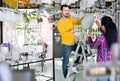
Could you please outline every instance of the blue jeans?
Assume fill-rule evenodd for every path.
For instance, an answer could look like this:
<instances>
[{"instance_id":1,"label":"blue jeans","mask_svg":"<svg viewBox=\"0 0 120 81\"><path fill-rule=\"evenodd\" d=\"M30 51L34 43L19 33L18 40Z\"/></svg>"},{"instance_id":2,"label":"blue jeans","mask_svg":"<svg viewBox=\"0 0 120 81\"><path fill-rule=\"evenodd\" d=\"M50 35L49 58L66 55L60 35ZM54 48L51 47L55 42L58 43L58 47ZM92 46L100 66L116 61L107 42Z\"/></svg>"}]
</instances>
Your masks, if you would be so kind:
<instances>
[{"instance_id":1,"label":"blue jeans","mask_svg":"<svg viewBox=\"0 0 120 81\"><path fill-rule=\"evenodd\" d=\"M64 77L66 78L68 71L67 66L69 62L69 57L71 53L72 49L73 51L74 45L68 45L62 44L62 54L63 58L62 63L62 68Z\"/></svg>"},{"instance_id":2,"label":"blue jeans","mask_svg":"<svg viewBox=\"0 0 120 81\"><path fill-rule=\"evenodd\" d=\"M98 76L97 81L110 81L110 77L104 76L103 77L99 77Z\"/></svg>"}]
</instances>

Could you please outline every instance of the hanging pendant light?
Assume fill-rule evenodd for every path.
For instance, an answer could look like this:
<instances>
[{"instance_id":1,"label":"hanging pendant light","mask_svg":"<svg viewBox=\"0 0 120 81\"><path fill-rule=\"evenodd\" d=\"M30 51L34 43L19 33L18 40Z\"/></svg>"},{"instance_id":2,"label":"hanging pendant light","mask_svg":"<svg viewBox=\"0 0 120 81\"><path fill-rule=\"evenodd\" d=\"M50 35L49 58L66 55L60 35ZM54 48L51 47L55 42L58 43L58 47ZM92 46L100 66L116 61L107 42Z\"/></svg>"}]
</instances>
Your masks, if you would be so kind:
<instances>
[{"instance_id":1,"label":"hanging pendant light","mask_svg":"<svg viewBox=\"0 0 120 81\"><path fill-rule=\"evenodd\" d=\"M30 0L18 0L18 2L20 2L27 3L28 5L29 1Z\"/></svg>"},{"instance_id":2,"label":"hanging pendant light","mask_svg":"<svg viewBox=\"0 0 120 81\"><path fill-rule=\"evenodd\" d=\"M2 7L0 7L0 21L4 21L3 22L5 21L15 23L24 22L23 14L21 12L14 9L8 8L4 7L6 8Z\"/></svg>"},{"instance_id":3,"label":"hanging pendant light","mask_svg":"<svg viewBox=\"0 0 120 81\"><path fill-rule=\"evenodd\" d=\"M36 0L30 0L30 3L36 3L38 1Z\"/></svg>"},{"instance_id":4,"label":"hanging pendant light","mask_svg":"<svg viewBox=\"0 0 120 81\"><path fill-rule=\"evenodd\" d=\"M82 29L85 29L83 30L88 29L93 25L94 21L94 16L91 14L86 15L84 18L83 18L81 23Z\"/></svg>"},{"instance_id":5,"label":"hanging pendant light","mask_svg":"<svg viewBox=\"0 0 120 81\"><path fill-rule=\"evenodd\" d=\"M41 4L42 3L52 4L53 0L41 0Z\"/></svg>"},{"instance_id":6,"label":"hanging pendant light","mask_svg":"<svg viewBox=\"0 0 120 81\"><path fill-rule=\"evenodd\" d=\"M14 8L16 9L18 6L18 1L16 0L3 0L3 2L9 6L9 7Z\"/></svg>"}]
</instances>

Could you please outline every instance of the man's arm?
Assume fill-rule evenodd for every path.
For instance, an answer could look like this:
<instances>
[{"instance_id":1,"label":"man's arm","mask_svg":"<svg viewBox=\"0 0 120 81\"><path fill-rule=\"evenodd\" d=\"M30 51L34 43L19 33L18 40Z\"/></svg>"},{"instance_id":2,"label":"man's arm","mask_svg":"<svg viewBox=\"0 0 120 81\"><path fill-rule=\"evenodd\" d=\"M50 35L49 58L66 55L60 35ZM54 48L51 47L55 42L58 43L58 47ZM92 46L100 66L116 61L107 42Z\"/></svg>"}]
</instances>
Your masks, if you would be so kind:
<instances>
[{"instance_id":1,"label":"man's arm","mask_svg":"<svg viewBox=\"0 0 120 81\"><path fill-rule=\"evenodd\" d=\"M83 18L82 18L79 20L73 17L71 17L73 24L81 24Z\"/></svg>"}]
</instances>

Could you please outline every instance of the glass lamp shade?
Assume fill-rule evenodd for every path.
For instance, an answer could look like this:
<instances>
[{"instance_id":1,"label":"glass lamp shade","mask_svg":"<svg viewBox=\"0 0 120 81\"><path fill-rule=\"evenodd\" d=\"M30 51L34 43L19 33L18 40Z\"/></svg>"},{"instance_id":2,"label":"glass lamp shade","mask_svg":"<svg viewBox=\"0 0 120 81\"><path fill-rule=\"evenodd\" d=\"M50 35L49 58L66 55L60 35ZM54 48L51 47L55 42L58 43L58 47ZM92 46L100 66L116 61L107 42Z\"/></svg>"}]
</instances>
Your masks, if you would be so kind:
<instances>
[{"instance_id":1,"label":"glass lamp shade","mask_svg":"<svg viewBox=\"0 0 120 81\"><path fill-rule=\"evenodd\" d=\"M30 3L29 2L29 0L18 0L18 2Z\"/></svg>"},{"instance_id":2,"label":"glass lamp shade","mask_svg":"<svg viewBox=\"0 0 120 81\"><path fill-rule=\"evenodd\" d=\"M94 21L94 16L91 14L87 14L89 15L86 15L83 19L81 23L82 29L87 29L91 27L93 25Z\"/></svg>"},{"instance_id":3,"label":"glass lamp shade","mask_svg":"<svg viewBox=\"0 0 120 81\"><path fill-rule=\"evenodd\" d=\"M30 0L30 3L36 3L38 1L34 0Z\"/></svg>"}]
</instances>

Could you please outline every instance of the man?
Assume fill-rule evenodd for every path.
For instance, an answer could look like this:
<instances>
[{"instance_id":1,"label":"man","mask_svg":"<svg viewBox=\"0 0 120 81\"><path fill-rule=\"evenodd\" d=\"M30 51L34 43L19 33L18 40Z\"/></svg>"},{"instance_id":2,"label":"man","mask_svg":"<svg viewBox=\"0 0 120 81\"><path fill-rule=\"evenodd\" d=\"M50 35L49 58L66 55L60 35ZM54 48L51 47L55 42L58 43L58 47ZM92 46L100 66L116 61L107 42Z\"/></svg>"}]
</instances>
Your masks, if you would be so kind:
<instances>
[{"instance_id":1,"label":"man","mask_svg":"<svg viewBox=\"0 0 120 81\"><path fill-rule=\"evenodd\" d=\"M74 29L73 26L75 24L81 24L81 20L79 20L70 16L70 13L68 5L62 5L60 9L61 11L62 16L58 21L57 28L60 33L62 42L62 54L63 58L62 63L62 68L64 77L66 78L68 72L67 67L67 66L69 62L69 57L71 53L71 51L72 51L74 46L75 40L74 32L77 32L78 30L79 29Z\"/></svg>"}]
</instances>

